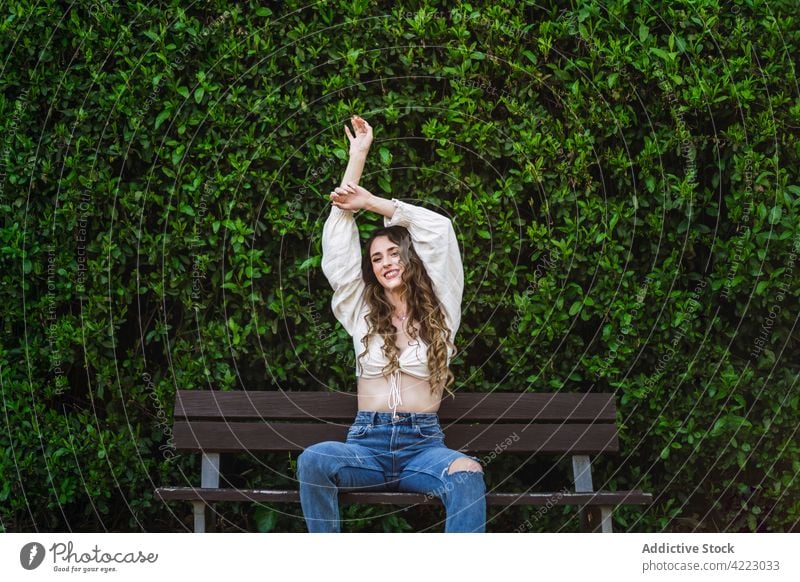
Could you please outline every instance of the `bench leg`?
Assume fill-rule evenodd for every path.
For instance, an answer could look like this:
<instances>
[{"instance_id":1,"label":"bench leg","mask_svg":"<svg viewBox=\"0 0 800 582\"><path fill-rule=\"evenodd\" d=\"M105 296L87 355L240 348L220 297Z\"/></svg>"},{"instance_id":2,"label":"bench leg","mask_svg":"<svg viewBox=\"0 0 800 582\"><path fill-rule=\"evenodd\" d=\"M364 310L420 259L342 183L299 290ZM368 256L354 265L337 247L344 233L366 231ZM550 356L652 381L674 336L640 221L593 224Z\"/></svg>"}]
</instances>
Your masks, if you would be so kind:
<instances>
[{"instance_id":1,"label":"bench leg","mask_svg":"<svg viewBox=\"0 0 800 582\"><path fill-rule=\"evenodd\" d=\"M593 492L593 484L591 472L591 463L588 455L572 455L573 480L576 492ZM593 531L600 516L593 513L597 508L593 506L588 506L579 508L580 527L582 532L589 532Z\"/></svg>"},{"instance_id":2,"label":"bench leg","mask_svg":"<svg viewBox=\"0 0 800 582\"><path fill-rule=\"evenodd\" d=\"M595 532L612 533L612 506L588 506L580 509L581 530L584 532ZM593 487L590 459L588 455L573 455L572 458L574 483L576 492L593 492Z\"/></svg>"},{"instance_id":3,"label":"bench leg","mask_svg":"<svg viewBox=\"0 0 800 582\"><path fill-rule=\"evenodd\" d=\"M206 504L201 501L192 501L193 508L194 522L194 533L205 533L205 520Z\"/></svg>"},{"instance_id":4,"label":"bench leg","mask_svg":"<svg viewBox=\"0 0 800 582\"><path fill-rule=\"evenodd\" d=\"M589 506L580 509L581 526L581 531L588 532L612 533L612 506Z\"/></svg>"},{"instance_id":5,"label":"bench leg","mask_svg":"<svg viewBox=\"0 0 800 582\"><path fill-rule=\"evenodd\" d=\"M612 533L612 512L613 508L610 506L600 506L601 520L601 533Z\"/></svg>"},{"instance_id":6,"label":"bench leg","mask_svg":"<svg viewBox=\"0 0 800 582\"><path fill-rule=\"evenodd\" d=\"M203 453L202 457L201 472L201 488L219 488L220 453ZM202 533L206 532L206 517L208 512L209 521L213 523L213 519L210 513L211 505L201 501L193 501L194 529L194 533Z\"/></svg>"},{"instance_id":7,"label":"bench leg","mask_svg":"<svg viewBox=\"0 0 800 582\"><path fill-rule=\"evenodd\" d=\"M593 485L590 460L588 455L572 455L573 474L573 478L576 492L593 492Z\"/></svg>"}]
</instances>

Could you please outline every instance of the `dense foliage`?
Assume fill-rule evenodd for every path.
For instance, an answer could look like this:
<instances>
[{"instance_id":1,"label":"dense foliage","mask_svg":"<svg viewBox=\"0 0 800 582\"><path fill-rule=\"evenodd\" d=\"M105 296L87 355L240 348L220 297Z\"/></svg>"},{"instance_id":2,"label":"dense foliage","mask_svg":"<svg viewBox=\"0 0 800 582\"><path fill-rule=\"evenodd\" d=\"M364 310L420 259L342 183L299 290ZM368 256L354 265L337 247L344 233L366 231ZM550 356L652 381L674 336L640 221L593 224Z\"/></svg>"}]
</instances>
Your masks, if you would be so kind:
<instances>
[{"instance_id":1,"label":"dense foliage","mask_svg":"<svg viewBox=\"0 0 800 582\"><path fill-rule=\"evenodd\" d=\"M170 418L175 389L354 389L352 343L330 312L331 291L320 269L320 233L329 208L327 194L340 181L347 157L343 123L356 112L375 127L375 143L361 184L377 194L415 202L453 215L467 278L458 356L452 363L459 391L614 391L620 404L621 456L596 462L595 487L653 491L655 504L616 511L617 531L789 531L800 520L800 460L797 340L800 183L798 179L800 106L794 59L800 51L800 24L792 3L746 0L541 2L502 0L486 4L349 0L275 5L230 2L45 2L6 2L0 22L1 262L0 420L0 526L7 531L177 531L189 524L189 505L155 503L154 486L199 483L199 463L171 450ZM556 491L569 482L569 460L497 455L485 468L490 489ZM347 507L350 531L442 530L443 511L434 508ZM578 531L575 507L491 509L489 531ZM304 531L299 506L220 505L221 529ZM235 485L294 487L294 457L266 455L263 464L235 456L224 465ZM363 237L379 223L380 216L358 215Z\"/></svg>"}]
</instances>

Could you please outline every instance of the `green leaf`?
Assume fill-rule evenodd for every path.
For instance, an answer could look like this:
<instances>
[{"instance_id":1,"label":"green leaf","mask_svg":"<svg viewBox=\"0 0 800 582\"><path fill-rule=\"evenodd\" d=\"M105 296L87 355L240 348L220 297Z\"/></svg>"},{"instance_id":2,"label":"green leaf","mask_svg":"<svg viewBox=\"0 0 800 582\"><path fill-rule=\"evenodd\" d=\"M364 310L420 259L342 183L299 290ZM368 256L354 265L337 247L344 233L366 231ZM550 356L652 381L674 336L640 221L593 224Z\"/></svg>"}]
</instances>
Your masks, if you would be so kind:
<instances>
[{"instance_id":1,"label":"green leaf","mask_svg":"<svg viewBox=\"0 0 800 582\"><path fill-rule=\"evenodd\" d=\"M190 93L188 88L185 86L178 86L176 90L178 94L185 98L185 99L188 98Z\"/></svg>"},{"instance_id":2,"label":"green leaf","mask_svg":"<svg viewBox=\"0 0 800 582\"><path fill-rule=\"evenodd\" d=\"M569 310L569 316L573 316L578 313L581 309L582 305L582 301L575 301L571 306Z\"/></svg>"},{"instance_id":3,"label":"green leaf","mask_svg":"<svg viewBox=\"0 0 800 582\"><path fill-rule=\"evenodd\" d=\"M182 159L185 148L185 144L180 144L175 150L172 155L172 161L173 165L178 165Z\"/></svg>"},{"instance_id":4,"label":"green leaf","mask_svg":"<svg viewBox=\"0 0 800 582\"><path fill-rule=\"evenodd\" d=\"M378 185L384 192L388 193L392 193L392 188L390 180L387 176L383 175L378 178Z\"/></svg>"},{"instance_id":5,"label":"green leaf","mask_svg":"<svg viewBox=\"0 0 800 582\"><path fill-rule=\"evenodd\" d=\"M782 207L776 206L771 209L769 216L769 221L768 219L769 224L773 225L779 222L782 216Z\"/></svg>"},{"instance_id":6,"label":"green leaf","mask_svg":"<svg viewBox=\"0 0 800 582\"><path fill-rule=\"evenodd\" d=\"M674 60L678 53L667 52L661 49L654 47L652 47L648 50L666 62L670 62Z\"/></svg>"},{"instance_id":7,"label":"green leaf","mask_svg":"<svg viewBox=\"0 0 800 582\"><path fill-rule=\"evenodd\" d=\"M379 149L379 153L381 161L385 164L389 164L391 161L391 154L388 148L382 147Z\"/></svg>"},{"instance_id":8,"label":"green leaf","mask_svg":"<svg viewBox=\"0 0 800 582\"><path fill-rule=\"evenodd\" d=\"M640 24L638 33L640 42L643 43L648 38L649 34L649 27L648 27L644 23Z\"/></svg>"},{"instance_id":9,"label":"green leaf","mask_svg":"<svg viewBox=\"0 0 800 582\"><path fill-rule=\"evenodd\" d=\"M259 505L254 511L254 521L259 532L266 533L273 531L278 521L278 514L273 510Z\"/></svg>"},{"instance_id":10,"label":"green leaf","mask_svg":"<svg viewBox=\"0 0 800 582\"><path fill-rule=\"evenodd\" d=\"M155 125L155 129L158 129L163 122L170 116L171 110L170 108L163 110L156 118Z\"/></svg>"},{"instance_id":11,"label":"green leaf","mask_svg":"<svg viewBox=\"0 0 800 582\"><path fill-rule=\"evenodd\" d=\"M303 271L309 269L310 267L317 266L321 263L321 256L311 256L304 261L299 265L298 270Z\"/></svg>"},{"instance_id":12,"label":"green leaf","mask_svg":"<svg viewBox=\"0 0 800 582\"><path fill-rule=\"evenodd\" d=\"M195 90L194 97L197 104L201 103L205 92L204 88L201 86Z\"/></svg>"}]
</instances>

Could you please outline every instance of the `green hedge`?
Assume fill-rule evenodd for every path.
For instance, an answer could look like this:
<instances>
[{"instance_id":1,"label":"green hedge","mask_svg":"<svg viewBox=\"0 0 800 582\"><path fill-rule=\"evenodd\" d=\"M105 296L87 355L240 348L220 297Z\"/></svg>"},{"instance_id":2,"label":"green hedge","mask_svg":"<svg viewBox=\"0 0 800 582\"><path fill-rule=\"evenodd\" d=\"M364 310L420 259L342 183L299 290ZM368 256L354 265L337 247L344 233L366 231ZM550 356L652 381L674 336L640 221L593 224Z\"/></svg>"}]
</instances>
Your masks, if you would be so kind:
<instances>
[{"instance_id":1,"label":"green hedge","mask_svg":"<svg viewBox=\"0 0 800 582\"><path fill-rule=\"evenodd\" d=\"M641 488L655 494L653 507L618 510L618 531L790 531L800 520L797 339L800 184L798 177L800 102L793 59L800 51L800 24L790 1L578 2L408 3L341 1L288 4L68 2L7 2L0 23L4 65L0 78L2 252L0 374L4 412L0 434L0 527L7 531L178 531L188 525L189 506L154 502L154 486L199 482L198 461L173 454L169 422L175 388L355 390L350 341L330 312L331 291L320 269L320 233L329 208L327 193L339 182L346 163L345 120L357 112L375 127L375 143L362 182L371 191L452 213L463 252L466 286L455 373L460 391L613 391L619 396L622 456L596 463L595 486L613 489ZM486 466L490 488L558 490L569 481L568 459L536 459L526 465L501 455ZM351 531L442 529L443 511L427 508L387 513L385 508L346 507ZM221 529L304 531L299 506L222 505ZM578 531L575 509L490 511L490 531ZM294 485L294 457L266 456L273 470L234 456L225 466L238 485ZM365 212L358 219L364 236L381 221Z\"/></svg>"}]
</instances>

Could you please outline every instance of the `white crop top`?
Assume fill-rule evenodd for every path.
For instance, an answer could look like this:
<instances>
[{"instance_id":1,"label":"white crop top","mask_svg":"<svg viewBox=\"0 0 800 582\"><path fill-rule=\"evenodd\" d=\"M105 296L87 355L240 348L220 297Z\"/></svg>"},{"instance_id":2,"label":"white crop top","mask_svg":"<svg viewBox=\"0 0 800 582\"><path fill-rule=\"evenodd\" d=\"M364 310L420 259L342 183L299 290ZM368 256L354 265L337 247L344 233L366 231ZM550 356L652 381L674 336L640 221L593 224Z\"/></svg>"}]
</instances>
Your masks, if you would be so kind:
<instances>
[{"instance_id":1,"label":"white crop top","mask_svg":"<svg viewBox=\"0 0 800 582\"><path fill-rule=\"evenodd\" d=\"M367 334L368 326L365 316L370 310L364 298L365 285L361 272L362 249L353 211L344 210L332 205L330 214L323 228L321 267L334 292L331 304L334 315L352 338L356 357L356 377L373 378L380 377L388 361L382 352L379 337L373 337L362 367L357 357L363 350L362 338ZM450 219L435 212L392 198L395 210L391 219L384 217L384 226L402 225L409 231L414 249L423 262L444 311L446 322L451 331L450 338L452 342L460 325L462 296L464 283L462 262L457 240ZM419 336L397 357L401 371L422 379L430 378L427 360L427 344ZM402 404L399 385L400 370L390 375L389 406L396 416L396 407ZM452 355L452 348L448 347L448 364Z\"/></svg>"}]
</instances>

